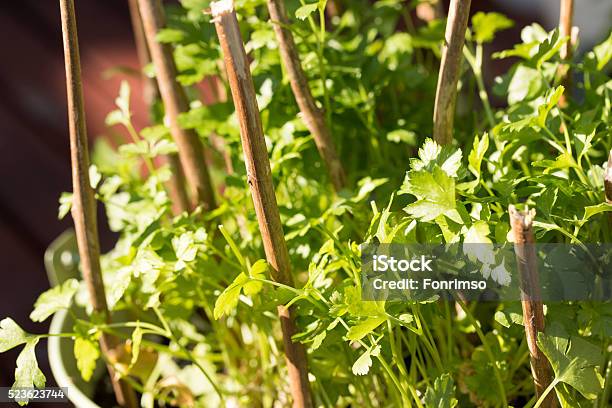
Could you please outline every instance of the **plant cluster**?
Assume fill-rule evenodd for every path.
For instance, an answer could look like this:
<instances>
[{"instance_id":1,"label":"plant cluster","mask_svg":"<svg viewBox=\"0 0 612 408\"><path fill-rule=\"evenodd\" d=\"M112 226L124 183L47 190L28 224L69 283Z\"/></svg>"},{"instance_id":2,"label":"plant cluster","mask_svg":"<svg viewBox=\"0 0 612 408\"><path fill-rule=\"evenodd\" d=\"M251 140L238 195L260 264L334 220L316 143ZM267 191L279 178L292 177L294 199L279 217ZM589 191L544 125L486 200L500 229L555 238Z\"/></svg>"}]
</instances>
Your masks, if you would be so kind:
<instances>
[{"instance_id":1,"label":"plant cluster","mask_svg":"<svg viewBox=\"0 0 612 408\"><path fill-rule=\"evenodd\" d=\"M84 284L72 279L40 295L30 318L41 322L63 308L69 310L75 321L73 332L61 334L74 339L74 354L83 379L90 380L98 360L105 358L140 394L142 407L153 407L157 402L181 406L287 406L291 401L276 310L278 305L294 306L299 333L293 339L306 345L313 400L317 406L507 407L541 405L534 391L520 305L516 303L363 301L360 292L360 243L501 243L512 241L507 206L522 202L538 210L533 224L538 242L585 243L609 242L612 234L604 192L604 173L612 138L611 122L612 82L606 70L612 57L612 35L594 49L568 62L558 55L567 38L533 24L522 29L520 44L491 56L495 59L514 58L510 71L495 80L494 94L505 101L502 108L493 108L483 80L484 46L514 22L497 13L477 13L472 17L465 44L453 144L441 146L430 139L437 73L445 23L441 19L417 25L405 4L396 0L343 2L345 8L336 18L325 17L326 1L288 5L292 31L311 90L324 113L347 176L347 188L334 192L315 144L300 115L280 59L272 24L261 0L236 1L236 8L251 64L275 188L296 285L292 288L271 278L249 192L236 115L227 89L219 89L217 103L202 104L191 86L213 76L224 78L219 47L210 16L202 13L207 0L184 0L168 9L168 25L156 39L173 46L179 82L190 90L190 110L180 116L181 127L196 130L206 147L213 185L217 186L218 207L211 211L196 210L175 215L165 185L172 173L157 158L177 151L157 105L154 125L140 130L131 125L130 90L124 82L107 125L124 127L132 139L115 150L100 140L96 148L89 176L98 201L104 204L110 227L119 237L114 248L101 258L109 310L127 319L108 324L91 312L84 318L74 310L90 307ZM553 387L562 407L606 407L610 404L612 311L611 303L567 302L546 305L546 330L537 339L554 372ZM24 344L15 373L15 387L43 386L46 381L36 362L34 347L44 335L26 333L9 317L0 323L0 352ZM105 331L128 341L107 356L101 355L97 339ZM571 94L560 79L570 67L574 80ZM70 210L70 194L61 198L60 217ZM493 270L491 278L500 283L507 279L503 270ZM212 141L215 136L224 139L222 150Z\"/></svg>"}]
</instances>

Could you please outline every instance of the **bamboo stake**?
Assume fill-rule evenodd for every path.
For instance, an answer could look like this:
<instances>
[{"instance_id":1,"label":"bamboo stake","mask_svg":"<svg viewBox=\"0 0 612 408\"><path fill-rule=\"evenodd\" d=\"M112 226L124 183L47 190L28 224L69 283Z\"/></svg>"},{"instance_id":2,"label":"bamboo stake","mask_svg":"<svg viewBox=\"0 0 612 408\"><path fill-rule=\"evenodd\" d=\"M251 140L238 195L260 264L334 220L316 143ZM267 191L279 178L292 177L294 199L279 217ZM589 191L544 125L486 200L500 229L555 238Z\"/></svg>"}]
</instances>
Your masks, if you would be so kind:
<instances>
[{"instance_id":1,"label":"bamboo stake","mask_svg":"<svg viewBox=\"0 0 612 408\"><path fill-rule=\"evenodd\" d=\"M220 136L213 132L209 135L210 139L211 145L216 151L222 155L225 169L227 175L234 175L234 169L230 150L228 149L227 144L224 138Z\"/></svg>"},{"instance_id":2,"label":"bamboo stake","mask_svg":"<svg viewBox=\"0 0 612 408\"><path fill-rule=\"evenodd\" d=\"M67 97L70 141L73 193L73 203L71 212L74 221L83 277L87 285L94 312L101 314L110 323L110 318L99 260L100 251L98 237L95 201L89 178L89 164L88 141L86 129L78 39L75 13L73 0L60 0L60 5L67 88ZM112 365L107 364L110 377L117 401L121 406L130 407L137 407L135 393L127 383L116 378ZM108 334L102 334L100 341L100 347L105 357L120 344L117 338Z\"/></svg>"},{"instance_id":3,"label":"bamboo stake","mask_svg":"<svg viewBox=\"0 0 612 408\"><path fill-rule=\"evenodd\" d=\"M537 345L537 333L544 331L544 319L543 304L541 298L534 238L532 223L535 216L535 210L519 211L511 204L509 210L510 220L514 241L515 252L519 273L519 281L521 289L521 300L523 312L523 318L528 347L530 352L531 370L538 398L550 384L552 379L551 369L547 359ZM542 406L546 408L552 408L557 406L557 401L554 393L549 393Z\"/></svg>"},{"instance_id":4,"label":"bamboo stake","mask_svg":"<svg viewBox=\"0 0 612 408\"><path fill-rule=\"evenodd\" d=\"M610 149L609 156L604 174L604 194L606 203L612 204L612 150ZM612 230L612 213L608 213L607 216L608 228Z\"/></svg>"},{"instance_id":5,"label":"bamboo stake","mask_svg":"<svg viewBox=\"0 0 612 408\"><path fill-rule=\"evenodd\" d=\"M193 198L207 210L217 208L209 173L204 158L203 146L197 134L191 130L182 129L178 122L178 115L189 110L189 103L184 90L176 80L177 71L170 46L157 42L156 35L165 25L165 18L160 0L138 0L139 9L147 41L156 73L157 81L167 116L169 120L171 133L178 147L180 161L187 179L191 187Z\"/></svg>"},{"instance_id":6,"label":"bamboo stake","mask_svg":"<svg viewBox=\"0 0 612 408\"><path fill-rule=\"evenodd\" d=\"M210 139L211 145L216 151L222 155L226 173L229 176L234 175L235 171L230 150L225 139L214 132L209 135ZM247 240L252 240L252 235L249 230L247 224L247 220L244 213L241 212L236 214L236 220L242 239ZM216 102L227 102L227 94L221 78L214 78L214 83L213 88L215 91ZM219 68L223 70L222 63L221 63Z\"/></svg>"},{"instance_id":7,"label":"bamboo stake","mask_svg":"<svg viewBox=\"0 0 612 408\"><path fill-rule=\"evenodd\" d=\"M447 144L452 142L453 136L453 126L457 88L460 72L465 36L469 15L471 0L451 0L449 10L445 34L445 43L442 50L442 55L435 100L433 123L433 138L439 144Z\"/></svg>"},{"instance_id":8,"label":"bamboo stake","mask_svg":"<svg viewBox=\"0 0 612 408\"><path fill-rule=\"evenodd\" d=\"M172 203L172 208L175 215L189 210L190 206L189 197L185 187L187 182L181 165L179 156L174 153L164 156L169 166L171 173L171 177L167 185L169 192L170 199Z\"/></svg>"},{"instance_id":9,"label":"bamboo stake","mask_svg":"<svg viewBox=\"0 0 612 408\"><path fill-rule=\"evenodd\" d=\"M574 0L560 0L559 32L562 37L571 36L572 32L572 27L574 7ZM571 37L570 40L565 43L560 50L560 55L562 59L570 59L572 51Z\"/></svg>"},{"instance_id":10,"label":"bamboo stake","mask_svg":"<svg viewBox=\"0 0 612 408\"><path fill-rule=\"evenodd\" d=\"M326 13L329 18L340 17L341 13L342 15L343 8L339 1L335 0L327 0L326 9L324 10L328 13Z\"/></svg>"},{"instance_id":11,"label":"bamboo stake","mask_svg":"<svg viewBox=\"0 0 612 408\"><path fill-rule=\"evenodd\" d=\"M575 42L574 33L572 28L573 26L574 0L560 0L559 34L563 37L569 37L569 40L560 48L560 56L562 60L570 61L572 57L572 48ZM567 106L567 99L566 95L571 95L571 71L568 64L566 69L561 71L562 75L561 82L567 91L562 96L559 103L562 107Z\"/></svg>"},{"instance_id":12,"label":"bamboo stake","mask_svg":"<svg viewBox=\"0 0 612 408\"><path fill-rule=\"evenodd\" d=\"M214 132L209 135L211 145L216 151L222 155L226 172L228 176L234 175L234 167L230 150L225 139ZM210 82L216 102L227 103L227 94L223 80L219 77L212 77ZM252 236L247 227L247 221L244 213L238 213L236 216L236 220L242 239L247 240L252 239ZM220 71L224 70L222 61L218 61L218 66Z\"/></svg>"},{"instance_id":13,"label":"bamboo stake","mask_svg":"<svg viewBox=\"0 0 612 408\"><path fill-rule=\"evenodd\" d=\"M292 90L306 126L313 136L317 148L327 167L330 179L336 191L340 191L346 184L345 173L338 155L329 129L325 121L323 113L317 106L308 84L308 80L303 70L292 34L289 28L290 24L285 8L284 0L267 0L267 5L275 34L278 42L282 63L287 72Z\"/></svg>"},{"instance_id":14,"label":"bamboo stake","mask_svg":"<svg viewBox=\"0 0 612 408\"><path fill-rule=\"evenodd\" d=\"M604 174L604 178L605 196L607 203L612 204L612 150L610 150L608 161L607 160L606 170Z\"/></svg>"},{"instance_id":15,"label":"bamboo stake","mask_svg":"<svg viewBox=\"0 0 612 408\"><path fill-rule=\"evenodd\" d=\"M431 0L418 3L416 7L416 14L418 18L426 22L430 22L436 19L442 18L444 14L442 2L438 0Z\"/></svg>"},{"instance_id":16,"label":"bamboo stake","mask_svg":"<svg viewBox=\"0 0 612 408\"><path fill-rule=\"evenodd\" d=\"M145 34L138 7L138 0L128 0L130 15L137 54L141 70L141 77L143 81L143 99L147 106L151 107L159 97L159 91L155 79L147 76L142 72L142 69L151 62L150 53L147 44Z\"/></svg>"},{"instance_id":17,"label":"bamboo stake","mask_svg":"<svg viewBox=\"0 0 612 408\"><path fill-rule=\"evenodd\" d=\"M239 120L241 137L247 170L247 176L267 258L272 270L272 279L283 284L293 286L293 279L290 267L288 252L283 232L272 179L270 165L267 151L253 83L232 0L222 0L211 4L211 10L224 57L224 61L234 103ZM280 318L294 407L312 407L305 350L301 344L292 342L292 336L297 333L291 309L279 305L278 312Z\"/></svg>"},{"instance_id":18,"label":"bamboo stake","mask_svg":"<svg viewBox=\"0 0 612 408\"><path fill-rule=\"evenodd\" d=\"M129 7L135 43L141 69L141 76L143 83L143 100L151 113L153 106L160 96L158 86L155 79L148 77L142 73L142 69L151 62L151 58L147 43L138 5L138 0L128 0ZM168 183L168 189L173 208L174 214L189 210L189 198L185 187L186 183L185 176L183 171L177 154L170 154L166 156L166 160L169 165L172 176Z\"/></svg>"}]
</instances>

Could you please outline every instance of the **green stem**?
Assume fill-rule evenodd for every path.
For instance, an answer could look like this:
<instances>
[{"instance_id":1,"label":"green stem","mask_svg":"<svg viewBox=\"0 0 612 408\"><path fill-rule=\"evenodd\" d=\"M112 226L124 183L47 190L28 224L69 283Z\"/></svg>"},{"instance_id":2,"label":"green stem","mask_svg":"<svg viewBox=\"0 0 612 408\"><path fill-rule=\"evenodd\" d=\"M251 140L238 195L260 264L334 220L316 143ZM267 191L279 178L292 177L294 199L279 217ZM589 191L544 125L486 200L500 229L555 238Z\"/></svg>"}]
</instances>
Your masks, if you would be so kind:
<instances>
[{"instance_id":1,"label":"green stem","mask_svg":"<svg viewBox=\"0 0 612 408\"><path fill-rule=\"evenodd\" d=\"M512 363L510 369L508 372L508 378L513 378L515 373L519 368L523 366L523 364L529 357L529 352L527 348L527 343L525 337L523 337L519 346L515 354L515 355L519 356L513 360L513 365Z\"/></svg>"},{"instance_id":2,"label":"green stem","mask_svg":"<svg viewBox=\"0 0 612 408\"><path fill-rule=\"evenodd\" d=\"M507 399L504 386L498 366L490 347L483 332L478 321L476 320L471 311L463 301L457 298L457 301L460 305L466 314L466 316L474 328L483 346L493 368L495 377L503 404L502 403L503 407L508 406Z\"/></svg>"},{"instance_id":3,"label":"green stem","mask_svg":"<svg viewBox=\"0 0 612 408\"><path fill-rule=\"evenodd\" d=\"M408 325L404 322L394 316L390 314L386 313L387 318L401 326L405 327L414 333L420 336L423 335L423 331L417 328L412 327Z\"/></svg>"},{"instance_id":4,"label":"green stem","mask_svg":"<svg viewBox=\"0 0 612 408\"><path fill-rule=\"evenodd\" d=\"M64 338L73 338L79 336L77 335L79 334L75 333L65 332L67 333L49 333L36 335L36 337L41 338L57 337Z\"/></svg>"},{"instance_id":5,"label":"green stem","mask_svg":"<svg viewBox=\"0 0 612 408\"><path fill-rule=\"evenodd\" d=\"M467 46L464 46L463 51L464 56L473 71L477 86L479 97L483 105L490 129L495 126L495 118L490 104L489 99L483 79L482 70L482 59L483 49L481 44L477 44L475 54L474 56Z\"/></svg>"},{"instance_id":6,"label":"green stem","mask_svg":"<svg viewBox=\"0 0 612 408\"><path fill-rule=\"evenodd\" d=\"M246 274L249 272L247 267L246 262L239 249L237 245L223 225L219 225L218 228L227 242L236 258L241 266L241 267Z\"/></svg>"},{"instance_id":7,"label":"green stem","mask_svg":"<svg viewBox=\"0 0 612 408\"><path fill-rule=\"evenodd\" d=\"M377 358L383 367L389 377L395 386L399 390L404 406L409 400L399 381L397 377L383 357L379 354ZM413 397L417 403L417 407L423 408L417 395L415 394ZM412 387L409 387L411 390L412 392Z\"/></svg>"},{"instance_id":8,"label":"green stem","mask_svg":"<svg viewBox=\"0 0 612 408\"><path fill-rule=\"evenodd\" d=\"M566 149L561 146L560 142L554 134L546 127L542 127L542 128L545 132L552 140L546 140L551 146L557 150L562 154L564 154L567 152Z\"/></svg>"},{"instance_id":9,"label":"green stem","mask_svg":"<svg viewBox=\"0 0 612 408\"><path fill-rule=\"evenodd\" d=\"M604 389L601 395L600 406L602 408L608 407L609 398L612 388L612 359L609 359L606 367L605 376ZM610 357L612 357L612 353L608 353Z\"/></svg>"},{"instance_id":10,"label":"green stem","mask_svg":"<svg viewBox=\"0 0 612 408\"><path fill-rule=\"evenodd\" d=\"M411 337L410 343L406 337L402 335L402 340L410 352L411 357L412 361L412 366L422 376L426 383L430 383L428 376L426 368L422 356L422 352L419 347L414 337Z\"/></svg>"},{"instance_id":11,"label":"green stem","mask_svg":"<svg viewBox=\"0 0 612 408\"><path fill-rule=\"evenodd\" d=\"M541 396L539 398L533 408L539 408L544 401L548 395L555 387L558 383L558 379L554 379L545 390Z\"/></svg>"},{"instance_id":12,"label":"green stem","mask_svg":"<svg viewBox=\"0 0 612 408\"><path fill-rule=\"evenodd\" d=\"M446 333L447 339L447 351L448 355L447 358L448 363L452 362L453 346L453 338L452 319L452 315L450 309L449 302L444 300L445 318L446 327L447 335Z\"/></svg>"},{"instance_id":13,"label":"green stem","mask_svg":"<svg viewBox=\"0 0 612 408\"><path fill-rule=\"evenodd\" d=\"M168 337L166 331L158 326L150 323L140 321L142 322L136 322L114 323L106 324L94 326L90 331L99 329L103 330L106 328L112 329L115 328L135 328L139 327L150 330L151 332L164 337ZM90 323L90 322L79 319L86 323Z\"/></svg>"},{"instance_id":14,"label":"green stem","mask_svg":"<svg viewBox=\"0 0 612 408\"><path fill-rule=\"evenodd\" d=\"M319 10L319 31L318 52L319 64L322 86L325 110L325 114L328 127L331 129L332 127L331 116L331 107L329 94L327 90L327 75L326 64L324 58L325 36L326 36L325 23L325 17L324 10Z\"/></svg>"},{"instance_id":15,"label":"green stem","mask_svg":"<svg viewBox=\"0 0 612 408\"><path fill-rule=\"evenodd\" d=\"M170 349L170 347L162 344L147 340L143 338L141 341L142 345L149 347L159 352L166 353L176 358L181 359L187 360L188 356L181 352ZM104 332L125 340L129 340L132 336L124 332L116 330L106 327L99 327ZM159 335L158 333L154 333L145 331L145 333L150 333L154 334Z\"/></svg>"},{"instance_id":16,"label":"green stem","mask_svg":"<svg viewBox=\"0 0 612 408\"><path fill-rule=\"evenodd\" d=\"M406 394L399 381L389 366L379 352L377 358L383 367L385 371L391 380L395 387L395 391L399 392L401 399L402 405L409 400ZM343 318L339 318L339 321L348 332L350 328ZM358 343L367 350L371 348L362 340L357 340ZM373 340L372 348L375 343Z\"/></svg>"},{"instance_id":17,"label":"green stem","mask_svg":"<svg viewBox=\"0 0 612 408\"><path fill-rule=\"evenodd\" d=\"M148 391L139 383L128 376L123 376L120 380L124 381L130 385L133 389L137 391L141 394L143 394ZM172 405L173 403L172 399L169 398L158 393L155 395L155 399L159 401L160 400L164 402L165 404Z\"/></svg>"},{"instance_id":18,"label":"green stem","mask_svg":"<svg viewBox=\"0 0 612 408\"><path fill-rule=\"evenodd\" d=\"M417 324L417 327L423 334L421 338L425 347L433 359L436 366L440 371L443 371L443 366L442 362L441 357L437 349L427 326L421 323L422 317L418 308L418 304L412 304L411 308Z\"/></svg>"},{"instance_id":19,"label":"green stem","mask_svg":"<svg viewBox=\"0 0 612 408\"><path fill-rule=\"evenodd\" d=\"M324 10L319 10L319 28L318 28L311 14L307 18L307 19L311 29L317 40L317 47L316 52L319 63L319 73L321 81L324 101L324 105L327 124L330 130L332 126L331 119L331 111L329 95L327 91L326 84L327 75L326 70L326 66L323 53L324 49L326 32L325 29L325 17ZM299 0L302 5L306 4L304 0Z\"/></svg>"},{"instance_id":20,"label":"green stem","mask_svg":"<svg viewBox=\"0 0 612 408\"><path fill-rule=\"evenodd\" d=\"M131 122L128 122L124 124L127 130L133 143L137 143L141 140ZM152 161L151 158L144 155L142 155L142 158L146 166L150 173L151 174L155 173L155 169Z\"/></svg>"},{"instance_id":21,"label":"green stem","mask_svg":"<svg viewBox=\"0 0 612 408\"><path fill-rule=\"evenodd\" d=\"M408 374L405 365L403 357L398 351L398 343L396 342L393 325L390 320L387 320L387 330L389 334L389 338L390 346L392 353L394 359L399 370L401 375L408 378Z\"/></svg>"},{"instance_id":22,"label":"green stem","mask_svg":"<svg viewBox=\"0 0 612 408\"><path fill-rule=\"evenodd\" d=\"M152 308L154 311L167 333L169 338L187 355L194 365L196 365L204 375L220 398L221 405L224 406L225 405L223 393L214 380L210 376L191 351L186 348L175 336L170 327L168 323L161 313L157 307Z\"/></svg>"},{"instance_id":23,"label":"green stem","mask_svg":"<svg viewBox=\"0 0 612 408\"><path fill-rule=\"evenodd\" d=\"M254 281L265 283L274 286L285 289L292 292L298 296L302 296L304 295L304 291L275 281L264 279L251 277L250 279Z\"/></svg>"}]
</instances>

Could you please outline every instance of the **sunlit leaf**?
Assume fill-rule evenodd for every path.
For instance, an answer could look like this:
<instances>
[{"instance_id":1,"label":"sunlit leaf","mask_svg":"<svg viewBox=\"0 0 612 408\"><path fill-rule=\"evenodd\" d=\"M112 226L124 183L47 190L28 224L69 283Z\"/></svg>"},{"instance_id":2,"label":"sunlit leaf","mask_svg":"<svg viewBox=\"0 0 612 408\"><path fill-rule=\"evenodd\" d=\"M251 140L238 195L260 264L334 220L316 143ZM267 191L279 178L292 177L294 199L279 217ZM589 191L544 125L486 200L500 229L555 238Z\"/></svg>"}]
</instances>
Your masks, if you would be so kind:
<instances>
[{"instance_id":1,"label":"sunlit leaf","mask_svg":"<svg viewBox=\"0 0 612 408\"><path fill-rule=\"evenodd\" d=\"M45 386L46 381L46 377L40 369L38 365L35 352L35 348L38 342L39 338L31 338L27 343L17 358L15 373L15 381L12 387L13 389L24 388L41 388ZM26 405L28 401L28 398L17 398L16 401L21 405Z\"/></svg>"},{"instance_id":2,"label":"sunlit leaf","mask_svg":"<svg viewBox=\"0 0 612 408\"><path fill-rule=\"evenodd\" d=\"M74 354L79 371L82 377L86 382L90 380L96 367L96 363L100 355L100 352L98 343L86 338L76 337L74 344Z\"/></svg>"},{"instance_id":3,"label":"sunlit leaf","mask_svg":"<svg viewBox=\"0 0 612 408\"><path fill-rule=\"evenodd\" d=\"M472 18L472 28L474 32L474 39L479 43L484 43L492 41L496 32L512 27L515 24L509 19L500 13L492 12L487 13L481 12L477 12Z\"/></svg>"},{"instance_id":4,"label":"sunlit leaf","mask_svg":"<svg viewBox=\"0 0 612 408\"><path fill-rule=\"evenodd\" d=\"M35 303L35 307L30 316L31 319L38 322L46 320L51 315L60 310L69 308L72 302L72 299L79 287L79 282L75 279L69 279L62 284L48 290L40 295Z\"/></svg>"},{"instance_id":5,"label":"sunlit leaf","mask_svg":"<svg viewBox=\"0 0 612 408\"><path fill-rule=\"evenodd\" d=\"M386 317L384 316L370 318L350 328L347 334L347 339L354 341L360 340L364 337L369 334L379 326L386 321Z\"/></svg>"},{"instance_id":6,"label":"sunlit leaf","mask_svg":"<svg viewBox=\"0 0 612 408\"><path fill-rule=\"evenodd\" d=\"M596 398L603 386L602 379L598 372L603 360L600 348L578 336L569 336L558 324L551 329L548 334L538 333L538 345L549 361L555 373L555 382L563 382L573 387L581 393L585 398L592 399Z\"/></svg>"},{"instance_id":7,"label":"sunlit leaf","mask_svg":"<svg viewBox=\"0 0 612 408\"><path fill-rule=\"evenodd\" d=\"M367 349L355 362L352 367L353 374L358 375L366 375L369 371L372 365L372 356L378 356L380 353L380 349L381 349L380 345L377 345L372 348Z\"/></svg>"},{"instance_id":8,"label":"sunlit leaf","mask_svg":"<svg viewBox=\"0 0 612 408\"><path fill-rule=\"evenodd\" d=\"M307 17L318 9L318 3L314 3L310 4L307 4L300 7L296 10L295 14L296 18L300 19L301 20L305 20Z\"/></svg>"},{"instance_id":9,"label":"sunlit leaf","mask_svg":"<svg viewBox=\"0 0 612 408\"><path fill-rule=\"evenodd\" d=\"M426 391L424 400L426 408L452 408L457 406L458 402L454 396L455 394L455 386L452 377L447 373L445 373L435 379L433 386L429 386Z\"/></svg>"},{"instance_id":10,"label":"sunlit leaf","mask_svg":"<svg viewBox=\"0 0 612 408\"><path fill-rule=\"evenodd\" d=\"M4 318L0 323L0 353L7 351L21 344L25 343L31 339L31 336L22 329L10 318Z\"/></svg>"}]
</instances>

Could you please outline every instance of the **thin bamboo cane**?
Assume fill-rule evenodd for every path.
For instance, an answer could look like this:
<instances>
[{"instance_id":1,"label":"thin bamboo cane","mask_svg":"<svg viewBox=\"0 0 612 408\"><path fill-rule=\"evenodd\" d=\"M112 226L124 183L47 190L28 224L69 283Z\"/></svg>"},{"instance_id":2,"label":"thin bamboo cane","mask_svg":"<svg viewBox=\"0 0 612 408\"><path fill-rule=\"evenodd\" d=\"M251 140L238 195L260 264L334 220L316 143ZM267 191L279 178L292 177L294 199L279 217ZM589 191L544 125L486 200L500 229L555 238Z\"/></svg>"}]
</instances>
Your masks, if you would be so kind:
<instances>
[{"instance_id":1,"label":"thin bamboo cane","mask_svg":"<svg viewBox=\"0 0 612 408\"><path fill-rule=\"evenodd\" d=\"M447 144L452 142L453 136L453 127L457 89L457 84L459 79L465 36L469 15L471 0L451 0L448 15L445 34L445 43L442 50L442 55L435 100L433 123L433 138L439 144Z\"/></svg>"},{"instance_id":2,"label":"thin bamboo cane","mask_svg":"<svg viewBox=\"0 0 612 408\"><path fill-rule=\"evenodd\" d=\"M607 204L612 204L612 150L609 151L609 156L604 174L604 190L605 200ZM612 213L608 213L607 217L608 227L612 229Z\"/></svg>"},{"instance_id":3,"label":"thin bamboo cane","mask_svg":"<svg viewBox=\"0 0 612 408\"><path fill-rule=\"evenodd\" d=\"M416 7L416 14L418 18L424 21L429 22L443 17L444 13L443 8L442 1L438 0L431 0L418 3Z\"/></svg>"},{"instance_id":4,"label":"thin bamboo cane","mask_svg":"<svg viewBox=\"0 0 612 408\"><path fill-rule=\"evenodd\" d=\"M227 175L234 175L234 169L232 160L231 153L224 138L220 136L213 132L209 135L210 139L211 145L216 151L222 155L225 168Z\"/></svg>"},{"instance_id":5,"label":"thin bamboo cane","mask_svg":"<svg viewBox=\"0 0 612 408\"><path fill-rule=\"evenodd\" d=\"M559 34L563 37L569 37L569 40L560 48L560 56L562 60L569 61L572 59L572 49L576 39L573 32L573 24L574 0L560 0ZM570 95L572 83L571 72L568 64L562 72L562 76L561 81L566 90L566 91L561 97L559 105L563 107L567 105L567 99L566 95Z\"/></svg>"},{"instance_id":6,"label":"thin bamboo cane","mask_svg":"<svg viewBox=\"0 0 612 408\"><path fill-rule=\"evenodd\" d=\"M189 111L189 103L184 90L176 80L177 71L170 46L166 44L159 43L156 39L156 35L165 25L165 18L160 0L138 0L138 4L147 42L152 59L155 68L158 86L169 122L172 135L178 147L180 160L187 179L191 187L193 198L207 210L216 209L216 202L210 176L204 158L203 145L195 131L182 129L178 122L179 114Z\"/></svg>"},{"instance_id":7,"label":"thin bamboo cane","mask_svg":"<svg viewBox=\"0 0 612 408\"><path fill-rule=\"evenodd\" d=\"M326 8L325 9L326 13L329 18L340 17L343 11L343 8L341 2L337 0L327 0Z\"/></svg>"},{"instance_id":8,"label":"thin bamboo cane","mask_svg":"<svg viewBox=\"0 0 612 408\"><path fill-rule=\"evenodd\" d=\"M166 156L166 160L170 168L172 176L167 185L174 212L175 214L188 210L190 206L188 194L186 190L186 182L184 173L177 154L170 154ZM141 70L151 62L151 58L147 43L138 5L138 0L128 0L133 32L136 48ZM155 79L149 77L141 73L141 77L143 81L143 99L148 108L150 113L154 105L160 96L158 86Z\"/></svg>"},{"instance_id":9,"label":"thin bamboo cane","mask_svg":"<svg viewBox=\"0 0 612 408\"><path fill-rule=\"evenodd\" d=\"M147 44L144 29L142 23L138 6L138 0L128 0L131 21L134 39L138 58L141 69L148 65L151 61L150 53ZM159 91L155 79L147 76L141 71L141 75L143 82L143 99L147 106L151 107L159 97Z\"/></svg>"},{"instance_id":10,"label":"thin bamboo cane","mask_svg":"<svg viewBox=\"0 0 612 408\"><path fill-rule=\"evenodd\" d=\"M190 209L189 196L185 187L187 182L181 164L179 156L174 153L164 156L169 166L171 173L171 178L167 184L168 189L173 211L176 215Z\"/></svg>"},{"instance_id":11,"label":"thin bamboo cane","mask_svg":"<svg viewBox=\"0 0 612 408\"><path fill-rule=\"evenodd\" d=\"M293 286L293 278L291 272L288 253L281 222L271 175L271 170L249 65L231 0L223 0L211 4L212 15L223 52L225 65L233 99L240 125L240 130L247 170L247 176L267 258L272 270L272 278L278 282ZM291 310L279 305L278 309L283 335L285 352L294 407L312 407L305 350L301 344L293 342L292 337L297 332Z\"/></svg>"},{"instance_id":12,"label":"thin bamboo cane","mask_svg":"<svg viewBox=\"0 0 612 408\"><path fill-rule=\"evenodd\" d=\"M605 199L607 203L612 204L612 150L610 150L609 155L608 161L606 166L606 170L604 174Z\"/></svg>"},{"instance_id":13,"label":"thin bamboo cane","mask_svg":"<svg viewBox=\"0 0 612 408\"><path fill-rule=\"evenodd\" d=\"M292 34L289 28L290 24L285 8L284 0L267 0L267 5L275 34L278 42L282 62L288 76L293 93L305 123L312 135L318 150L327 168L332 185L338 191L345 187L346 181L345 173L335 147L330 130L325 121L324 113L317 106L311 92L306 75L303 70Z\"/></svg>"},{"instance_id":14,"label":"thin bamboo cane","mask_svg":"<svg viewBox=\"0 0 612 408\"><path fill-rule=\"evenodd\" d=\"M535 241L532 224L535 214L535 210L518 211L512 204L509 208L510 221L514 240L515 252L519 274L519 280L521 291L521 299L524 325L530 356L532 374L537 396L541 396L552 381L551 369L547 359L537 345L537 332L543 332L545 323L544 319L543 304L541 298L535 247ZM554 393L549 393L542 406L546 408L552 408L557 406L557 401Z\"/></svg>"},{"instance_id":15,"label":"thin bamboo cane","mask_svg":"<svg viewBox=\"0 0 612 408\"><path fill-rule=\"evenodd\" d=\"M564 37L567 36L571 36L573 24L574 0L560 0L559 34ZM570 40L565 43L560 50L560 55L562 59L571 59L572 48L571 37Z\"/></svg>"},{"instance_id":16,"label":"thin bamboo cane","mask_svg":"<svg viewBox=\"0 0 612 408\"><path fill-rule=\"evenodd\" d=\"M228 176L234 175L234 167L231 152L227 145L226 140L214 132L209 135L210 139L211 145L216 151L222 155L226 172ZM213 92L217 102L227 102L227 93L221 78L217 77L211 78ZM236 220L242 239L247 240L252 239L252 236L248 229L247 220L244 213L241 212L236 214ZM223 71L222 61L219 67Z\"/></svg>"},{"instance_id":17,"label":"thin bamboo cane","mask_svg":"<svg viewBox=\"0 0 612 408\"><path fill-rule=\"evenodd\" d=\"M70 142L73 192L72 216L74 221L83 277L87 285L92 306L95 312L100 314L110 323L110 315L108 309L99 259L100 252L98 237L95 201L89 178L89 163L88 141L86 129L79 50L75 11L73 0L60 0L61 20L65 61ZM121 405L127 407L137 407L135 393L128 384L116 378L113 367L109 364L107 366L117 401ZM106 356L120 344L117 338L108 334L103 334L100 339L100 346L102 351Z\"/></svg>"}]
</instances>

